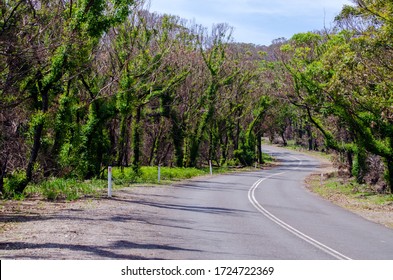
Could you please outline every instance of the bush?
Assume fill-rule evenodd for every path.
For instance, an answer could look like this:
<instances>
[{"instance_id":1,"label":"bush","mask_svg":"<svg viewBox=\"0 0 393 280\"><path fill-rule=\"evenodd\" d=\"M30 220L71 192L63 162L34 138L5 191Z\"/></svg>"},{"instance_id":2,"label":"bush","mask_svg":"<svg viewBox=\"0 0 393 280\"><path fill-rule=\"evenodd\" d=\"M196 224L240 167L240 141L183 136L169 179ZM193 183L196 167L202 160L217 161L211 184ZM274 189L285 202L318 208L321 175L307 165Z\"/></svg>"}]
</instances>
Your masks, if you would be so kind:
<instances>
[{"instance_id":1,"label":"bush","mask_svg":"<svg viewBox=\"0 0 393 280\"><path fill-rule=\"evenodd\" d=\"M244 147L240 149L234 151L234 157L244 166L252 166L255 161L255 155L254 151L253 151L247 147Z\"/></svg>"},{"instance_id":2,"label":"bush","mask_svg":"<svg viewBox=\"0 0 393 280\"><path fill-rule=\"evenodd\" d=\"M18 191L22 185L25 185L27 180L24 172L14 172L13 174L9 176L4 179L4 191L3 196L4 198L17 199L22 199L24 198L24 194Z\"/></svg>"}]
</instances>

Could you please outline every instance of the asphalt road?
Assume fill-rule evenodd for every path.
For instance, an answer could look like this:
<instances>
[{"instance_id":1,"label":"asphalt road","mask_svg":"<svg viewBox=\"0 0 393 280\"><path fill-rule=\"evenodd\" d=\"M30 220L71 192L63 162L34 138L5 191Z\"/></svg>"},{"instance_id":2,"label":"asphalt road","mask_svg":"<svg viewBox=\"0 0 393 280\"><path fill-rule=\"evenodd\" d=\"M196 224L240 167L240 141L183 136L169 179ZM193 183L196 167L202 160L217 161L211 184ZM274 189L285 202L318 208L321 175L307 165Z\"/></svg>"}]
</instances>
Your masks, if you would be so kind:
<instances>
[{"instance_id":1,"label":"asphalt road","mask_svg":"<svg viewBox=\"0 0 393 280\"><path fill-rule=\"evenodd\" d=\"M260 259L279 260L320 260L351 259L364 260L393 259L393 230L366 220L324 200L306 190L303 183L306 176L318 170L320 161L306 155L277 148L269 147L267 151L281 161L281 165L270 170L209 177L190 181L171 189L163 199L146 203L155 210L156 232L153 242L174 250L157 251L156 257L167 259L247 259L256 260Z\"/></svg>"}]
</instances>

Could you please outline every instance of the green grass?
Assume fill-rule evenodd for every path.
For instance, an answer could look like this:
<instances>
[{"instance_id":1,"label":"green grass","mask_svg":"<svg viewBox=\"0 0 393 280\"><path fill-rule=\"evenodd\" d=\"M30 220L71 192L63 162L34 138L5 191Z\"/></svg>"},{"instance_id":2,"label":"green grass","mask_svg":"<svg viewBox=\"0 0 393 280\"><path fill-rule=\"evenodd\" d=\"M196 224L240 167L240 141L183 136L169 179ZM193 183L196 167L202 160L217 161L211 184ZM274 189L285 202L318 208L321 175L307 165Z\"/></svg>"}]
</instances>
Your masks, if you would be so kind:
<instances>
[{"instance_id":1,"label":"green grass","mask_svg":"<svg viewBox=\"0 0 393 280\"><path fill-rule=\"evenodd\" d=\"M263 159L265 163L270 163L274 162L274 159L271 155L263 153Z\"/></svg>"},{"instance_id":2,"label":"green grass","mask_svg":"<svg viewBox=\"0 0 393 280\"><path fill-rule=\"evenodd\" d=\"M186 168L177 168L161 167L161 179L158 183L158 167L142 167L139 175L134 172L131 168L122 168L114 167L112 171L114 183L117 185L148 184L165 184L186 179L188 179L199 176L208 175L209 173L208 169ZM222 173L220 170L216 169L215 168L214 173Z\"/></svg>"},{"instance_id":3,"label":"green grass","mask_svg":"<svg viewBox=\"0 0 393 280\"><path fill-rule=\"evenodd\" d=\"M97 179L82 181L76 179L52 178L37 184L29 184L23 195L8 196L8 198L22 200L29 196L37 195L42 196L46 199L54 201L61 200L73 201L85 197L98 197L106 193L107 187L107 179ZM112 169L113 185L113 190L129 187L167 185L178 181L211 174L209 168L198 169L196 168L177 168L161 167L161 178L158 182L158 167L142 167L139 176L130 168L118 168L116 167ZM222 167L213 169L213 174L218 174L228 172L229 168ZM107 177L107 172L105 172L104 177Z\"/></svg>"},{"instance_id":4,"label":"green grass","mask_svg":"<svg viewBox=\"0 0 393 280\"><path fill-rule=\"evenodd\" d=\"M373 200L375 204L382 205L390 204L393 203L393 195L391 194L389 195L378 195L373 197L372 200Z\"/></svg>"},{"instance_id":5,"label":"green grass","mask_svg":"<svg viewBox=\"0 0 393 280\"><path fill-rule=\"evenodd\" d=\"M95 180L81 181L74 179L52 178L38 184L30 185L26 188L25 193L27 196L36 194L41 195L47 199L52 201L57 200L64 200L71 201L79 199L86 196L98 196L100 192L106 188L106 180Z\"/></svg>"}]
</instances>

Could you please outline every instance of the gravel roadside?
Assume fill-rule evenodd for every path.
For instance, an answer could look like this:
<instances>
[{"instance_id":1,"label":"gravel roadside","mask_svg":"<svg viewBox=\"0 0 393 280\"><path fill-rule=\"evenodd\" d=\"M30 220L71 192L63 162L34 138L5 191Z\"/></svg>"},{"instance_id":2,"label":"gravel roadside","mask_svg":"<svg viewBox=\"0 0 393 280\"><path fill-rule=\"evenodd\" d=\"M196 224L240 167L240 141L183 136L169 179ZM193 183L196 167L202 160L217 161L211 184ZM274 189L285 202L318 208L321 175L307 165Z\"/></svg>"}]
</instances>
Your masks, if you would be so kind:
<instances>
[{"instance_id":1,"label":"gravel roadside","mask_svg":"<svg viewBox=\"0 0 393 280\"><path fill-rule=\"evenodd\" d=\"M155 213L157 209L149 205L152 200L156 202L164 200L173 187L145 188L133 188L117 191L113 199L87 199L75 202L61 203L46 202L36 199L20 202L10 201L4 202L0 211L0 259L53 259L60 260L64 259L71 260L81 259L88 260L111 259L162 259L166 250L176 250L168 246L150 244L159 233L160 221L157 221Z\"/></svg>"}]
</instances>

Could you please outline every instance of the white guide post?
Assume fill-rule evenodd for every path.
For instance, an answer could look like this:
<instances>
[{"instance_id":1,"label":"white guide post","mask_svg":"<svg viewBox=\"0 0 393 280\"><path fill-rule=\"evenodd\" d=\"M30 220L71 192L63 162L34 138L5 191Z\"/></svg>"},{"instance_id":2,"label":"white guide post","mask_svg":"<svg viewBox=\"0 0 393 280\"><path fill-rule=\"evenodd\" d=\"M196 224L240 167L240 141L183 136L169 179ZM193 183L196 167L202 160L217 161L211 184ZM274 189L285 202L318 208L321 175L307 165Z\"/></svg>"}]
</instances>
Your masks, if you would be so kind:
<instances>
[{"instance_id":1,"label":"white guide post","mask_svg":"<svg viewBox=\"0 0 393 280\"><path fill-rule=\"evenodd\" d=\"M158 165L158 182L160 182L161 178L161 165Z\"/></svg>"},{"instance_id":2,"label":"white guide post","mask_svg":"<svg viewBox=\"0 0 393 280\"><path fill-rule=\"evenodd\" d=\"M108 197L111 198L112 196L112 168L110 165L108 168Z\"/></svg>"},{"instance_id":3,"label":"white guide post","mask_svg":"<svg viewBox=\"0 0 393 280\"><path fill-rule=\"evenodd\" d=\"M210 159L209 161L210 175L213 175L212 162Z\"/></svg>"}]
</instances>

